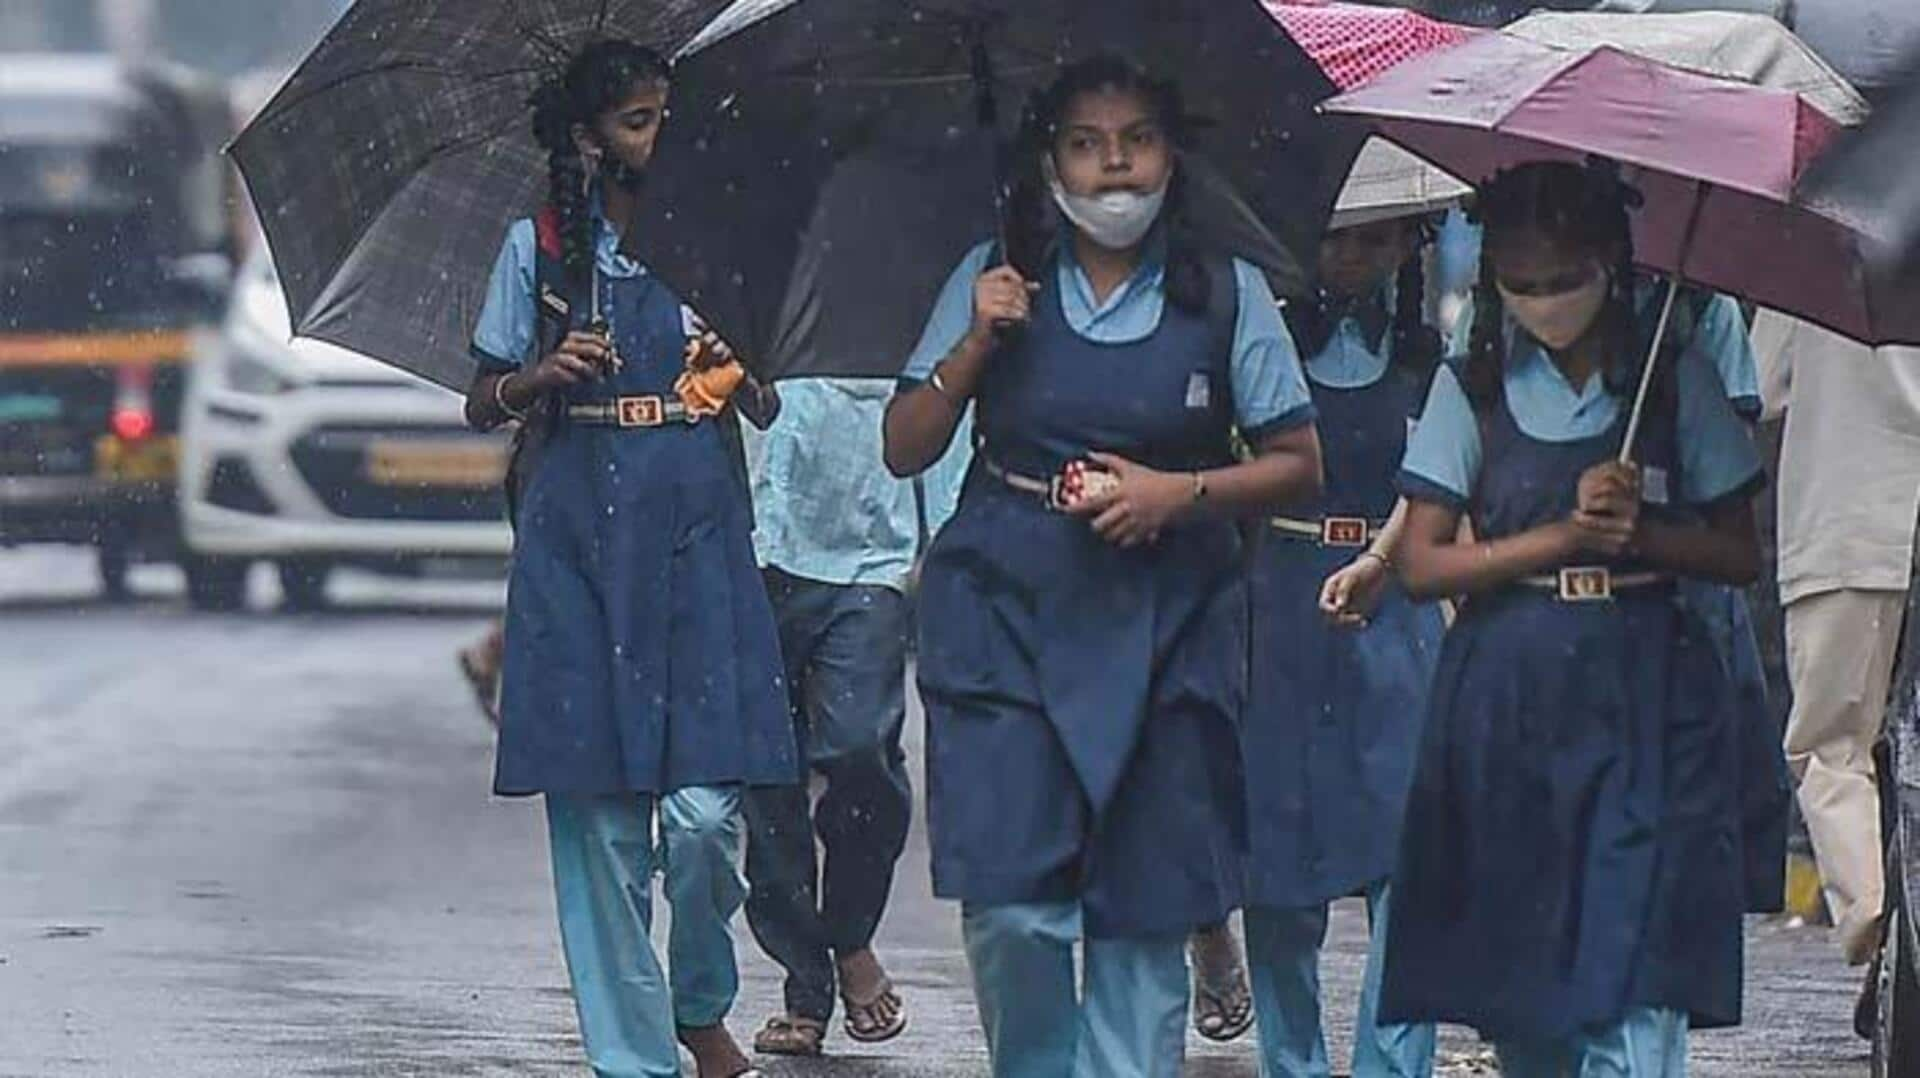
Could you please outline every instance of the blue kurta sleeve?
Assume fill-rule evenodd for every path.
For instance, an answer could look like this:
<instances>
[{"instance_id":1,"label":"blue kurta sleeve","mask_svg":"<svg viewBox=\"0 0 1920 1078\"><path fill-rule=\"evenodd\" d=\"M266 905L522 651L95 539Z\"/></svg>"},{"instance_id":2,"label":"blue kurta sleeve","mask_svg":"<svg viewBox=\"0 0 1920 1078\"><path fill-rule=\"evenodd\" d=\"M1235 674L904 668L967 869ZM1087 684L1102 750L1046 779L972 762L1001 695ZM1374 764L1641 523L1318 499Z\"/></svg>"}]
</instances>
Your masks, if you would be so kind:
<instances>
[{"instance_id":1,"label":"blue kurta sleeve","mask_svg":"<svg viewBox=\"0 0 1920 1078\"><path fill-rule=\"evenodd\" d=\"M523 218L509 227L493 268L481 313L475 327L470 350L483 369L510 370L524 365L533 350L537 331L536 264L537 252L534 222Z\"/></svg>"},{"instance_id":2,"label":"blue kurta sleeve","mask_svg":"<svg viewBox=\"0 0 1920 1078\"><path fill-rule=\"evenodd\" d=\"M1410 433L1406 451L1396 485L1400 493L1409 498L1464 509L1470 499L1483 461L1478 419L1451 366L1442 366L1435 372L1424 411Z\"/></svg>"},{"instance_id":3,"label":"blue kurta sleeve","mask_svg":"<svg viewBox=\"0 0 1920 1078\"><path fill-rule=\"evenodd\" d=\"M969 251L951 273L938 296L921 335L900 376L902 388L909 388L925 381L939 362L952 352L965 336L972 322L974 281L985 271L992 248L991 243L983 242Z\"/></svg>"},{"instance_id":4,"label":"blue kurta sleeve","mask_svg":"<svg viewBox=\"0 0 1920 1078\"><path fill-rule=\"evenodd\" d=\"M1298 353L1263 274L1249 263L1235 258L1234 265L1238 301L1230 373L1237 422L1244 436L1252 443L1312 422L1315 413Z\"/></svg>"},{"instance_id":5,"label":"blue kurta sleeve","mask_svg":"<svg viewBox=\"0 0 1920 1078\"><path fill-rule=\"evenodd\" d=\"M1755 357L1744 317L1737 303L1730 296L1715 294L1698 319L1690 349L1705 353L1718 373L1728 400L1737 415L1748 422L1758 420L1762 405Z\"/></svg>"},{"instance_id":6,"label":"blue kurta sleeve","mask_svg":"<svg viewBox=\"0 0 1920 1078\"><path fill-rule=\"evenodd\" d=\"M1751 496L1764 486L1765 476L1761 460L1745 423L1735 414L1717 371L1708 358L1696 350L1689 350L1680 357L1678 376L1678 437L1681 468L1680 498L1693 505L1705 505L1733 496Z\"/></svg>"}]
</instances>

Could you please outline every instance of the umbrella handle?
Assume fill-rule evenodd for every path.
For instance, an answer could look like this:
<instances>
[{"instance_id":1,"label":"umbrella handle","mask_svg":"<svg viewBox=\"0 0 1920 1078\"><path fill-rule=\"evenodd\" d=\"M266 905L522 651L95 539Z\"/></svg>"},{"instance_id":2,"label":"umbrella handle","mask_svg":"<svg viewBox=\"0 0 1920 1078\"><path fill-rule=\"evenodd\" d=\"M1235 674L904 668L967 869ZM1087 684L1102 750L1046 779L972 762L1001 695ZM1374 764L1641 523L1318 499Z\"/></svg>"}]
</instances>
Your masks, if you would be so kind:
<instances>
[{"instance_id":1,"label":"umbrella handle","mask_svg":"<svg viewBox=\"0 0 1920 1078\"><path fill-rule=\"evenodd\" d=\"M1629 421L1618 457L1620 463L1630 463L1644 415L1644 411L1658 360L1669 328L1672 314L1685 274L1685 269L1706 199L1707 185L1696 180L1694 187L1694 197L1680 245L1679 255L1670 278L1667 292L1637 390Z\"/></svg>"}]
</instances>

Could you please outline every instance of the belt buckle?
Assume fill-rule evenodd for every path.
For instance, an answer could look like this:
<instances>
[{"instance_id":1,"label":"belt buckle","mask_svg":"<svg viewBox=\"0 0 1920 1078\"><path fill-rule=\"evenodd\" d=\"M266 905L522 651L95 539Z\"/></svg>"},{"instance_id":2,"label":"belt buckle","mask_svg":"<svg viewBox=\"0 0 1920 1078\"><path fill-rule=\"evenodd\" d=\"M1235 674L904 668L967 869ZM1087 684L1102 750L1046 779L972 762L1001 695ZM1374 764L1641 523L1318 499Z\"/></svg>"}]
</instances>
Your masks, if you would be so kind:
<instances>
[{"instance_id":1,"label":"belt buckle","mask_svg":"<svg viewBox=\"0 0 1920 1078\"><path fill-rule=\"evenodd\" d=\"M1354 517L1327 517L1322 520L1321 533L1321 544L1327 547L1358 548L1366 546L1369 540L1370 524L1366 518Z\"/></svg>"},{"instance_id":2,"label":"belt buckle","mask_svg":"<svg viewBox=\"0 0 1920 1078\"><path fill-rule=\"evenodd\" d=\"M1558 571L1558 596L1561 601L1570 603L1611 601L1613 597L1612 577L1609 568L1601 567L1565 567Z\"/></svg>"},{"instance_id":3,"label":"belt buckle","mask_svg":"<svg viewBox=\"0 0 1920 1078\"><path fill-rule=\"evenodd\" d=\"M627 396L616 399L617 424L623 428L651 428L663 425L664 413L662 398L655 396Z\"/></svg>"}]
</instances>

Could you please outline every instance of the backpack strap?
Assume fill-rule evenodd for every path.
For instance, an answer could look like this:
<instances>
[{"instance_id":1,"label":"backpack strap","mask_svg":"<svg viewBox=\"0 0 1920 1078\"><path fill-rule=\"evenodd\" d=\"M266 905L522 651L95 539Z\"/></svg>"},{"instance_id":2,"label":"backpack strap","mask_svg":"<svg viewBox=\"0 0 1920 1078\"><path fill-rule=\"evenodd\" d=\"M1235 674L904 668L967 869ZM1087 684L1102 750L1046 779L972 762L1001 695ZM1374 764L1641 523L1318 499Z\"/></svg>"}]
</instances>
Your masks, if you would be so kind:
<instances>
[{"instance_id":1,"label":"backpack strap","mask_svg":"<svg viewBox=\"0 0 1920 1078\"><path fill-rule=\"evenodd\" d=\"M573 326L573 305L567 288L563 238L558 212L553 206L545 206L535 215L536 249L535 297L538 321L535 343L540 354L551 352L566 336Z\"/></svg>"},{"instance_id":2,"label":"backpack strap","mask_svg":"<svg viewBox=\"0 0 1920 1078\"><path fill-rule=\"evenodd\" d=\"M1208 278L1208 291L1205 318L1211 339L1217 342L1227 356L1227 376L1223 380L1226 413L1230 416L1236 415L1231 372L1233 343L1239 315L1239 294L1238 279L1233 257L1223 253L1210 253L1202 257L1202 264Z\"/></svg>"}]
</instances>

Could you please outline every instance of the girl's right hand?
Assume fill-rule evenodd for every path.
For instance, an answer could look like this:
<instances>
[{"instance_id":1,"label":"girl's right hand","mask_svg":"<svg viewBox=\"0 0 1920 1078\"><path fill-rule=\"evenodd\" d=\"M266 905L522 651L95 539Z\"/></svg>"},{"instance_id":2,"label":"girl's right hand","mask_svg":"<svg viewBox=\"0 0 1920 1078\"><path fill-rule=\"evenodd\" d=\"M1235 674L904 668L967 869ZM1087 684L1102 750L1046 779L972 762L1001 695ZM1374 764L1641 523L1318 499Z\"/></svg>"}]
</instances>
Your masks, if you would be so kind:
<instances>
[{"instance_id":1,"label":"girl's right hand","mask_svg":"<svg viewBox=\"0 0 1920 1078\"><path fill-rule=\"evenodd\" d=\"M1003 265L985 271L975 282L973 298L973 316L969 332L976 340L989 341L999 327L1008 324L1023 324L1029 320L1031 313L1031 297L1039 286L1027 281L1014 267Z\"/></svg>"},{"instance_id":2,"label":"girl's right hand","mask_svg":"<svg viewBox=\"0 0 1920 1078\"><path fill-rule=\"evenodd\" d=\"M576 331L568 334L555 351L544 357L524 375L526 385L537 393L570 388L596 380L606 371L612 362L613 353L606 338L597 334Z\"/></svg>"}]
</instances>

